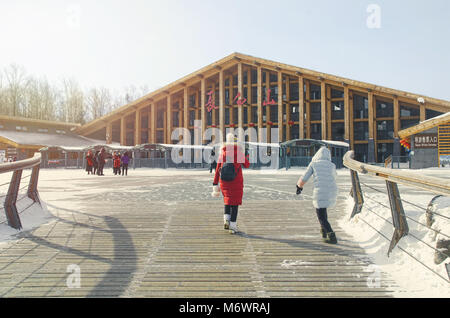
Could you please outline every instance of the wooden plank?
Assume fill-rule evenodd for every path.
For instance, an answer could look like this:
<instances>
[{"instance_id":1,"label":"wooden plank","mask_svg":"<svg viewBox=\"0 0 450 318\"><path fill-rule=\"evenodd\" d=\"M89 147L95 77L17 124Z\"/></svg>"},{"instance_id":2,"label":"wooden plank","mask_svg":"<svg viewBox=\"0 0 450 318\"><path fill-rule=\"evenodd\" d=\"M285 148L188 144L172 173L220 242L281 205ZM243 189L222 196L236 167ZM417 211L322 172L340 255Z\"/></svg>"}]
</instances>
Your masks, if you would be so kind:
<instances>
[{"instance_id":1,"label":"wooden plank","mask_svg":"<svg viewBox=\"0 0 450 318\"><path fill-rule=\"evenodd\" d=\"M201 81L200 99L201 115L201 120L202 124L201 127L202 143L206 142L206 140L202 137L205 135L206 129L207 120L206 119L206 80L203 78Z\"/></svg>"},{"instance_id":2,"label":"wooden plank","mask_svg":"<svg viewBox=\"0 0 450 318\"><path fill-rule=\"evenodd\" d=\"M279 142L284 141L283 138L283 127L285 123L283 119L283 91L282 87L283 83L283 76L281 71L277 71L277 76L278 82L277 80L278 90L278 102L277 100L278 108L278 140L270 141L271 142Z\"/></svg>"},{"instance_id":3,"label":"wooden plank","mask_svg":"<svg viewBox=\"0 0 450 318\"><path fill-rule=\"evenodd\" d=\"M326 101L327 93L326 83L323 80L321 83L321 122L322 138L323 140L327 140L327 110L327 99Z\"/></svg>"},{"instance_id":4,"label":"wooden plank","mask_svg":"<svg viewBox=\"0 0 450 318\"><path fill-rule=\"evenodd\" d=\"M344 127L345 131L344 134L344 138L346 141L350 141L350 123L351 119L350 104L350 97L349 90L348 86L345 86L344 89Z\"/></svg>"},{"instance_id":5,"label":"wooden plank","mask_svg":"<svg viewBox=\"0 0 450 318\"><path fill-rule=\"evenodd\" d=\"M262 69L259 65L257 68L257 104L258 124L257 122L258 130L258 141L261 142L263 141L263 133L262 128L263 130L263 126L262 97Z\"/></svg>"},{"instance_id":6,"label":"wooden plank","mask_svg":"<svg viewBox=\"0 0 450 318\"><path fill-rule=\"evenodd\" d=\"M135 122L134 129L135 127L134 140L134 144L137 145L141 144L141 125L141 111L138 109L136 109L135 114Z\"/></svg>"},{"instance_id":7,"label":"wooden plank","mask_svg":"<svg viewBox=\"0 0 450 318\"><path fill-rule=\"evenodd\" d=\"M124 116L123 115L120 119L120 144L126 146L126 117Z\"/></svg>"},{"instance_id":8,"label":"wooden plank","mask_svg":"<svg viewBox=\"0 0 450 318\"><path fill-rule=\"evenodd\" d=\"M225 126L224 105L224 72L222 68L219 73L219 123L220 129L222 136L222 141L226 140L225 131Z\"/></svg>"}]
</instances>

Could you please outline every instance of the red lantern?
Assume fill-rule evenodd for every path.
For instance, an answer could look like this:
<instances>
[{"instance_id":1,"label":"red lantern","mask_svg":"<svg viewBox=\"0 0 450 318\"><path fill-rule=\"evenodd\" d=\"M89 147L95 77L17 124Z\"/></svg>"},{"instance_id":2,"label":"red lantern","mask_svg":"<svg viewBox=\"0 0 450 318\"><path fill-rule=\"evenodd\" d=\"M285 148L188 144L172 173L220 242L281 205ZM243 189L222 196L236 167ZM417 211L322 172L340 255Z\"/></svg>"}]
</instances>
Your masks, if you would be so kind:
<instances>
[{"instance_id":1,"label":"red lantern","mask_svg":"<svg viewBox=\"0 0 450 318\"><path fill-rule=\"evenodd\" d=\"M294 121L290 121L287 123L291 126L294 125Z\"/></svg>"},{"instance_id":2,"label":"red lantern","mask_svg":"<svg viewBox=\"0 0 450 318\"><path fill-rule=\"evenodd\" d=\"M273 124L273 122L269 121L268 120L267 125L268 125L272 126Z\"/></svg>"},{"instance_id":3,"label":"red lantern","mask_svg":"<svg viewBox=\"0 0 450 318\"><path fill-rule=\"evenodd\" d=\"M249 127L253 127L256 125L253 123L249 123L248 125Z\"/></svg>"}]
</instances>

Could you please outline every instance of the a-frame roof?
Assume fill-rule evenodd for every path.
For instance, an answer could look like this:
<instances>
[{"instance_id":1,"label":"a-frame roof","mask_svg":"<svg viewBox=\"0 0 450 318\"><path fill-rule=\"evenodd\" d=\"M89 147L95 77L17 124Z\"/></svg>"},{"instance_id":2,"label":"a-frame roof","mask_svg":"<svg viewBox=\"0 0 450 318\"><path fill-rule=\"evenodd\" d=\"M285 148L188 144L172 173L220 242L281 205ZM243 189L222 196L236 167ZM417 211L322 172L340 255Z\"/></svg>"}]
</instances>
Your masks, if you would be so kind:
<instances>
[{"instance_id":1,"label":"a-frame roof","mask_svg":"<svg viewBox=\"0 0 450 318\"><path fill-rule=\"evenodd\" d=\"M376 85L311 70L269 60L251 56L236 52L229 55L224 58L217 61L175 81L140 98L130 103L125 105L102 117L94 120L77 129L78 133L82 133L98 126L104 127L108 121L117 119L124 114L145 106L152 102L165 98L168 94L172 94L181 90L185 87L200 81L203 78L208 78L217 74L220 70L232 67L238 63L254 66L254 67L261 66L264 70L281 71L286 75L299 76L320 82L324 81L328 84L339 86L349 86L351 89L367 93L371 91L378 95L390 97L395 96L413 102L417 103L418 98L423 98L428 106L436 106L442 111L450 111L450 101L443 100Z\"/></svg>"}]
</instances>

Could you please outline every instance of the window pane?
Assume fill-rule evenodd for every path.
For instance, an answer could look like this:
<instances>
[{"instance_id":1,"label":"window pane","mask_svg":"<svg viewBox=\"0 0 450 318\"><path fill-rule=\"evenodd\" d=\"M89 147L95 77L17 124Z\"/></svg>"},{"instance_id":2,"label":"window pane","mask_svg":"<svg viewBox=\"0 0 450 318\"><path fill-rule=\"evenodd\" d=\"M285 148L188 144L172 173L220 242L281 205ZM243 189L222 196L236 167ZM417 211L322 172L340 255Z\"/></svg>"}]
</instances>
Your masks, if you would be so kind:
<instances>
[{"instance_id":1,"label":"window pane","mask_svg":"<svg viewBox=\"0 0 450 318\"><path fill-rule=\"evenodd\" d=\"M332 140L339 141L344 141L345 132L345 128L344 123L332 123Z\"/></svg>"},{"instance_id":2,"label":"window pane","mask_svg":"<svg viewBox=\"0 0 450 318\"><path fill-rule=\"evenodd\" d=\"M331 98L344 98L344 92L339 90L331 89Z\"/></svg>"},{"instance_id":3,"label":"window pane","mask_svg":"<svg viewBox=\"0 0 450 318\"><path fill-rule=\"evenodd\" d=\"M342 101L335 102L337 101L333 102L332 101L331 107L332 115L332 119L344 119L344 102Z\"/></svg>"},{"instance_id":4,"label":"window pane","mask_svg":"<svg viewBox=\"0 0 450 318\"><path fill-rule=\"evenodd\" d=\"M366 122L355 122L354 125L354 140L367 140L369 139L368 128L368 123Z\"/></svg>"},{"instance_id":5,"label":"window pane","mask_svg":"<svg viewBox=\"0 0 450 318\"><path fill-rule=\"evenodd\" d=\"M403 117L407 117L420 116L420 109L417 107L409 106L400 104L400 116Z\"/></svg>"},{"instance_id":6,"label":"window pane","mask_svg":"<svg viewBox=\"0 0 450 318\"><path fill-rule=\"evenodd\" d=\"M311 139L322 140L321 124L311 124Z\"/></svg>"},{"instance_id":7,"label":"window pane","mask_svg":"<svg viewBox=\"0 0 450 318\"><path fill-rule=\"evenodd\" d=\"M394 137L394 121L390 120L386 121L377 121L377 139L384 140L393 139Z\"/></svg>"},{"instance_id":8,"label":"window pane","mask_svg":"<svg viewBox=\"0 0 450 318\"><path fill-rule=\"evenodd\" d=\"M313 84L311 84L310 87L310 99L313 100L317 100L321 99L321 87Z\"/></svg>"},{"instance_id":9,"label":"window pane","mask_svg":"<svg viewBox=\"0 0 450 318\"><path fill-rule=\"evenodd\" d=\"M311 120L321 120L321 103L311 103L310 106L311 107L310 112L311 116Z\"/></svg>"},{"instance_id":10,"label":"window pane","mask_svg":"<svg viewBox=\"0 0 450 318\"><path fill-rule=\"evenodd\" d=\"M443 114L442 112L434 111L435 110L426 109L426 119L428 119L436 117Z\"/></svg>"},{"instance_id":11,"label":"window pane","mask_svg":"<svg viewBox=\"0 0 450 318\"><path fill-rule=\"evenodd\" d=\"M368 118L368 99L365 97L358 95L354 95L353 99L354 117L356 119L364 118Z\"/></svg>"},{"instance_id":12,"label":"window pane","mask_svg":"<svg viewBox=\"0 0 450 318\"><path fill-rule=\"evenodd\" d=\"M376 104L376 116L377 118L386 117L392 117L394 116L393 105L394 104L382 101L377 101Z\"/></svg>"}]
</instances>

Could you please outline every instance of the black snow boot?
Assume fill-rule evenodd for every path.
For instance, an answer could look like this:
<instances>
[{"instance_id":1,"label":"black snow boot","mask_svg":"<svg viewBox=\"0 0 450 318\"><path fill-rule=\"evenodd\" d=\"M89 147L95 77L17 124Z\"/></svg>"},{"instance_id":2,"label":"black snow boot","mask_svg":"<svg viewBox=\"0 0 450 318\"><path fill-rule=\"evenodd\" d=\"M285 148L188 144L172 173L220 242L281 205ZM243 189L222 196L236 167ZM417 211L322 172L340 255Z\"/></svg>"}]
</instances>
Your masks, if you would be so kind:
<instances>
[{"instance_id":1,"label":"black snow boot","mask_svg":"<svg viewBox=\"0 0 450 318\"><path fill-rule=\"evenodd\" d=\"M325 243L332 244L337 244L337 240L336 236L334 232L330 232L328 233L327 234L327 238L325 239L324 240Z\"/></svg>"},{"instance_id":2,"label":"black snow boot","mask_svg":"<svg viewBox=\"0 0 450 318\"><path fill-rule=\"evenodd\" d=\"M326 239L327 237L326 231L322 228L320 230L321 235L323 239Z\"/></svg>"}]
</instances>

